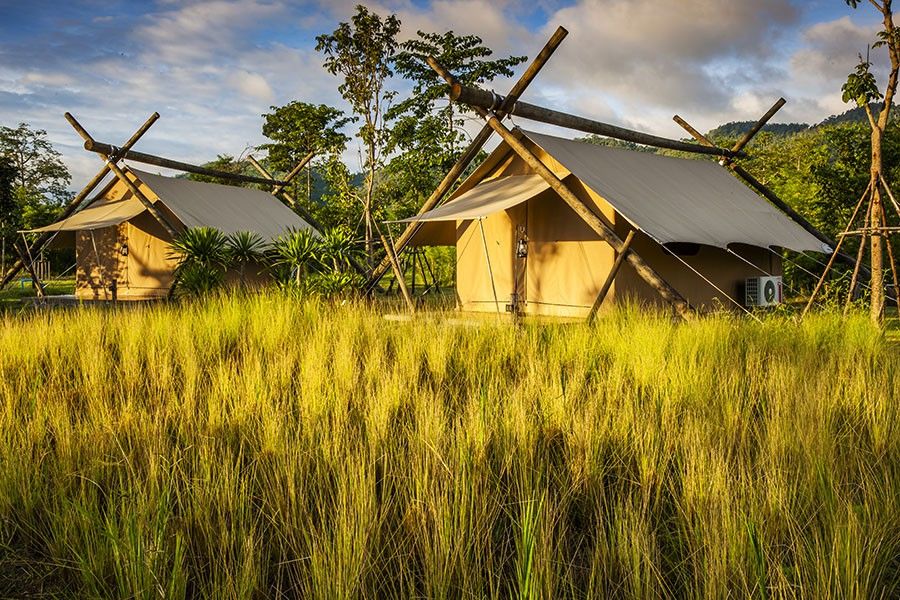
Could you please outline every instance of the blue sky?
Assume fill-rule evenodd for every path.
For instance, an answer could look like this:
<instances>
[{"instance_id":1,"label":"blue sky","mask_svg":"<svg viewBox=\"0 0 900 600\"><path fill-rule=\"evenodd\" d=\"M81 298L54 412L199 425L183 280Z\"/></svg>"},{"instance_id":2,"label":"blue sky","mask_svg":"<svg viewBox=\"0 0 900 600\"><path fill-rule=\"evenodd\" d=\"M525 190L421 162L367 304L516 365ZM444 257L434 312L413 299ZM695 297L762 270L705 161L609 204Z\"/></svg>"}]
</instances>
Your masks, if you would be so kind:
<instances>
[{"instance_id":1,"label":"blue sky","mask_svg":"<svg viewBox=\"0 0 900 600\"><path fill-rule=\"evenodd\" d=\"M79 187L101 166L96 157L85 152L62 115L70 110L97 139L119 144L154 110L163 116L137 148L200 163L222 153L242 155L261 142L261 115L270 106L298 100L346 107L336 90L337 81L323 70L313 39L349 17L357 1L215 0L173 1L76 0L68 2L0 0L0 125L13 126L22 121L46 130L74 175L73 187ZM781 95L789 101L776 120L815 122L847 108L840 102L840 85L878 28L873 8L864 2L855 12L839 0L382 0L365 4L381 14L396 13L402 21L404 38L418 30L478 34L500 55L535 53L558 24L568 28L571 34L524 97L529 101L668 136L683 135L670 118L677 112L703 130L727 121L755 119ZM359 167L355 146L344 155L351 168ZM407 85L399 80L391 84L403 94ZM510 82L497 81L493 86L504 92Z\"/></svg>"}]
</instances>

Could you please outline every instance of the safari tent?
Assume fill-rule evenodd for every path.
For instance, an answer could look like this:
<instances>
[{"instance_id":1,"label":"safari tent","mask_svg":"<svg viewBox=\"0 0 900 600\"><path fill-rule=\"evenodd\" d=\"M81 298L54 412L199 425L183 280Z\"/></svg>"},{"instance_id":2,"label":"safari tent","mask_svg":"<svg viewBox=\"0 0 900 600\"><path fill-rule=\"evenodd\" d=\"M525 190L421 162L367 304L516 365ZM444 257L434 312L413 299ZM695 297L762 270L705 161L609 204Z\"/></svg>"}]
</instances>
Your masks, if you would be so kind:
<instances>
[{"instance_id":1,"label":"safari tent","mask_svg":"<svg viewBox=\"0 0 900 600\"><path fill-rule=\"evenodd\" d=\"M171 235L121 178L115 178L79 211L53 224L33 231L54 235L54 244L74 245L76 256L76 298L92 300L112 300L114 295L121 300L151 299L166 296L173 282L175 261L170 255ZM311 226L274 196L260 190L201 182L152 174L127 167L123 173L163 217L163 221L171 224L178 230L203 226L216 228L226 234L242 231L253 231L269 242L289 229L307 229Z\"/></svg>"},{"instance_id":2,"label":"safari tent","mask_svg":"<svg viewBox=\"0 0 900 600\"><path fill-rule=\"evenodd\" d=\"M823 242L745 186L713 160L695 160L602 146L516 129L512 134L572 191L584 205L601 218L695 309L735 308L747 279L782 274L780 248L798 251L830 252ZM465 311L503 312L578 317L588 316L598 299L604 307L630 299L642 303L662 303L660 295L607 243L504 140L443 205L405 221L419 223L412 245L447 245L456 246L458 307Z\"/></svg>"}]
</instances>

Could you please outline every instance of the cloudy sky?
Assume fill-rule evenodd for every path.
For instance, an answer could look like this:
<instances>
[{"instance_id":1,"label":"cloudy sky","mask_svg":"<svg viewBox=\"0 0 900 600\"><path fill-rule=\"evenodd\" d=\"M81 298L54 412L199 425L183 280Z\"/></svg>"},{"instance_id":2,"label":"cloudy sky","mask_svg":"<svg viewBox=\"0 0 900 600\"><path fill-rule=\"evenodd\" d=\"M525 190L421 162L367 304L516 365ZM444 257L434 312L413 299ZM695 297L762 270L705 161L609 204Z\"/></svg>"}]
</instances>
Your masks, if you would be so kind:
<instances>
[{"instance_id":1,"label":"cloudy sky","mask_svg":"<svg viewBox=\"0 0 900 600\"><path fill-rule=\"evenodd\" d=\"M261 114L271 106L298 100L346 107L336 90L337 80L323 70L313 39L349 17L358 1L218 0L144 0L0 0L0 125L13 126L22 121L46 130L74 175L73 187L78 188L101 166L98 158L83 151L78 137L62 117L70 110L97 139L119 145L155 110L163 116L136 148L186 161L203 162L221 153L236 155L261 142ZM498 55L533 55L559 24L571 33L522 99L657 134L680 137L684 134L670 119L676 111L703 131L727 121L755 119L781 95L789 101L775 120L815 122L848 108L840 102L840 86L878 29L874 8L864 3L854 12L840 0L381 0L365 4L383 15L394 12L402 21L404 39L418 30L480 35ZM344 156L352 168L359 168L355 146ZM504 93L510 82L495 82L496 89ZM402 93L403 81L393 84Z\"/></svg>"}]
</instances>

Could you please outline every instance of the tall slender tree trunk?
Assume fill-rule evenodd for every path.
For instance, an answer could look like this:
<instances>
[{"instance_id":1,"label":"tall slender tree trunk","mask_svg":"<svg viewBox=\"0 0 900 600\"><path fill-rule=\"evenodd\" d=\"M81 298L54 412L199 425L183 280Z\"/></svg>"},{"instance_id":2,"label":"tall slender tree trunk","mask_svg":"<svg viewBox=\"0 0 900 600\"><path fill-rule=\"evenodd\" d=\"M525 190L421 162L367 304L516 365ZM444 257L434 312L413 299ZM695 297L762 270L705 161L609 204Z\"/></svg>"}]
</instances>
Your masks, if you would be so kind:
<instances>
[{"instance_id":1,"label":"tall slender tree trunk","mask_svg":"<svg viewBox=\"0 0 900 600\"><path fill-rule=\"evenodd\" d=\"M374 142L368 142L368 170L366 195L364 205L364 212L366 239L365 245L368 264L370 272L374 268L373 243L372 211L373 194L375 182L375 147Z\"/></svg>"},{"instance_id":2,"label":"tall slender tree trunk","mask_svg":"<svg viewBox=\"0 0 900 600\"><path fill-rule=\"evenodd\" d=\"M885 300L883 274L883 244L881 228L883 210L881 192L882 148L882 131L878 127L872 130L871 143L871 160L870 183L872 191L871 206L869 226L871 230L871 293L870 316L873 321L880 322L883 315Z\"/></svg>"}]
</instances>

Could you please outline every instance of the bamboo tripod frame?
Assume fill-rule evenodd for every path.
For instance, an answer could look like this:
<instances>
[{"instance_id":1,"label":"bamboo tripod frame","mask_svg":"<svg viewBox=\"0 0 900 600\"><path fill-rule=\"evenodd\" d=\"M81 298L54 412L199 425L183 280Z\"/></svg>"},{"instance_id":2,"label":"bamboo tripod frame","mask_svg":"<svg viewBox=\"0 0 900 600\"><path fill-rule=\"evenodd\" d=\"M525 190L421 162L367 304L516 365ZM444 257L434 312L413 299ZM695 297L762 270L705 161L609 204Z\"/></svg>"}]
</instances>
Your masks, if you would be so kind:
<instances>
[{"instance_id":1,"label":"bamboo tripod frame","mask_svg":"<svg viewBox=\"0 0 900 600\"><path fill-rule=\"evenodd\" d=\"M896 215L900 218L900 206L883 177L879 173L879 179L874 184L870 181L865 190L857 202L845 228L839 237L835 252L826 265L801 315L805 316L812 306L817 296L821 291L834 263L834 259L838 249L848 237L860 237L860 243L854 268L851 275L850 286L845 300L843 312L847 314L853 301L856 289L859 284L861 266L867 245L873 234L884 238L891 273L894 293L893 298L900 312L900 281L891 243L891 236L899 232L900 227L887 226L887 212L882 205L879 223L872 223L873 205L876 195L876 185L885 192ZM854 229L861 207L868 200L861 227Z\"/></svg>"}]
</instances>

